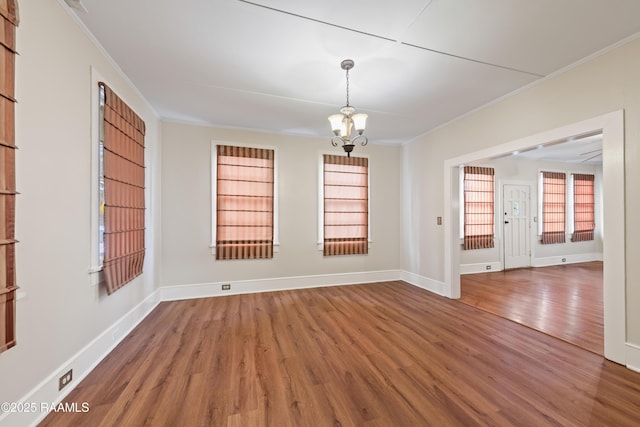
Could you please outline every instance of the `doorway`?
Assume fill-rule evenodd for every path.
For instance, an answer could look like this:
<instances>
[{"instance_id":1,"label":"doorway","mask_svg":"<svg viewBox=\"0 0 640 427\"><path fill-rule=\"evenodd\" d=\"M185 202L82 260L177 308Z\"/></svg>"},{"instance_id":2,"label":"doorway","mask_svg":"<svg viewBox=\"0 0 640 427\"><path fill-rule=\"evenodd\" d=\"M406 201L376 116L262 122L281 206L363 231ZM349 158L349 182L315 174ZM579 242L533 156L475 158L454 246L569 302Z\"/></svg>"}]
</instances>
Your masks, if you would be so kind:
<instances>
[{"instance_id":1,"label":"doorway","mask_svg":"<svg viewBox=\"0 0 640 427\"><path fill-rule=\"evenodd\" d=\"M459 166L476 161L481 161L522 150L532 149L538 146L599 133L603 134L603 220L604 240L612 242L625 242L624 149L624 110L619 110L579 122L450 159L444 161L444 217L444 243L445 249L443 294L451 298L460 298L460 255L458 222L460 207L457 201L459 197ZM626 346L626 255L625 244L619 245L605 245L603 250L604 268L603 274L604 302L604 355L608 359L626 366L628 358L631 354Z\"/></svg>"},{"instance_id":2,"label":"doorway","mask_svg":"<svg viewBox=\"0 0 640 427\"><path fill-rule=\"evenodd\" d=\"M531 210L530 197L530 185L507 184L503 184L502 189L503 221L503 242L504 270L525 267L529 267L531 263L531 238L530 215Z\"/></svg>"}]
</instances>

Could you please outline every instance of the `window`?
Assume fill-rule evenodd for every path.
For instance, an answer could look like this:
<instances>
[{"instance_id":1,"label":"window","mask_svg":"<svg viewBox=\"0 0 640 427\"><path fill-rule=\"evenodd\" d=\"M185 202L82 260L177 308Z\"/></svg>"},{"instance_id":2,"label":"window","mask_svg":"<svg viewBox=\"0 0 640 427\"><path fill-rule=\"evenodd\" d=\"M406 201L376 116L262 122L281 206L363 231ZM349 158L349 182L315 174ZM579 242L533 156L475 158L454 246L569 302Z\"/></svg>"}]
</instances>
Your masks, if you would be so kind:
<instances>
[{"instance_id":1,"label":"window","mask_svg":"<svg viewBox=\"0 0 640 427\"><path fill-rule=\"evenodd\" d=\"M474 249L494 248L494 220L495 216L494 209L494 169L486 167L464 166L463 188L464 202L464 226L463 249L467 250Z\"/></svg>"},{"instance_id":2,"label":"window","mask_svg":"<svg viewBox=\"0 0 640 427\"><path fill-rule=\"evenodd\" d=\"M0 33L0 71L2 76L0 80L0 254L0 353L16 345L15 333L16 301L18 287L16 281L15 260L15 199L17 194L15 176L15 101L14 97L15 59L15 36L18 23L17 14L17 1L9 0L4 8L0 8L0 25L2 29Z\"/></svg>"},{"instance_id":3,"label":"window","mask_svg":"<svg viewBox=\"0 0 640 427\"><path fill-rule=\"evenodd\" d=\"M216 260L273 258L274 237L275 151L271 149L217 145L216 150L215 186L216 190L215 245Z\"/></svg>"},{"instance_id":4,"label":"window","mask_svg":"<svg viewBox=\"0 0 640 427\"><path fill-rule=\"evenodd\" d=\"M369 188L368 181L368 158L363 158L332 155L323 155L323 162L323 252L325 256L363 254L368 254L368 211Z\"/></svg>"},{"instance_id":5,"label":"window","mask_svg":"<svg viewBox=\"0 0 640 427\"><path fill-rule=\"evenodd\" d=\"M103 251L103 267L107 292L110 295L142 273L145 251L145 183L144 146L145 122L113 92L106 84L100 82L101 117L100 124L100 188L100 225L103 229L101 240Z\"/></svg>"},{"instance_id":6,"label":"window","mask_svg":"<svg viewBox=\"0 0 640 427\"><path fill-rule=\"evenodd\" d=\"M584 174L573 174L573 204L574 210L573 219L574 229L571 241L575 242L593 240L594 238L595 221L594 212L594 175Z\"/></svg>"},{"instance_id":7,"label":"window","mask_svg":"<svg viewBox=\"0 0 640 427\"><path fill-rule=\"evenodd\" d=\"M566 204L566 177L565 173L553 172L541 172L542 178L542 244L565 243L565 228L566 216L565 212Z\"/></svg>"}]
</instances>

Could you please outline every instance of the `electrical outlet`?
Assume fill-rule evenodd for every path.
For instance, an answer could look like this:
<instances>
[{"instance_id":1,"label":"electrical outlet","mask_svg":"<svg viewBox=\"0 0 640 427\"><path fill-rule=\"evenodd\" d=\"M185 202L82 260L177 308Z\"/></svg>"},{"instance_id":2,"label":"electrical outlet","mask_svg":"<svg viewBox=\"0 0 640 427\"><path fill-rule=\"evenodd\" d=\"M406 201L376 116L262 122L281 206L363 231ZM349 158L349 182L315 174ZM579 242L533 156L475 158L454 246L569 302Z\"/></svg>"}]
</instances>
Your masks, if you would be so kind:
<instances>
[{"instance_id":1,"label":"electrical outlet","mask_svg":"<svg viewBox=\"0 0 640 427\"><path fill-rule=\"evenodd\" d=\"M437 218L437 225L442 225L442 218L443 217L439 216Z\"/></svg>"},{"instance_id":2,"label":"electrical outlet","mask_svg":"<svg viewBox=\"0 0 640 427\"><path fill-rule=\"evenodd\" d=\"M228 290L232 289L231 288L231 284L222 284L221 288L223 291Z\"/></svg>"},{"instance_id":3,"label":"electrical outlet","mask_svg":"<svg viewBox=\"0 0 640 427\"><path fill-rule=\"evenodd\" d=\"M65 387L72 381L73 377L73 371L71 368L69 371L62 375L59 379L59 391L63 389Z\"/></svg>"},{"instance_id":4,"label":"electrical outlet","mask_svg":"<svg viewBox=\"0 0 640 427\"><path fill-rule=\"evenodd\" d=\"M562 262L566 262L566 258L562 258L561 262L562 260Z\"/></svg>"},{"instance_id":5,"label":"electrical outlet","mask_svg":"<svg viewBox=\"0 0 640 427\"><path fill-rule=\"evenodd\" d=\"M492 266L491 268L491 265L486 265L486 270L491 270Z\"/></svg>"}]
</instances>

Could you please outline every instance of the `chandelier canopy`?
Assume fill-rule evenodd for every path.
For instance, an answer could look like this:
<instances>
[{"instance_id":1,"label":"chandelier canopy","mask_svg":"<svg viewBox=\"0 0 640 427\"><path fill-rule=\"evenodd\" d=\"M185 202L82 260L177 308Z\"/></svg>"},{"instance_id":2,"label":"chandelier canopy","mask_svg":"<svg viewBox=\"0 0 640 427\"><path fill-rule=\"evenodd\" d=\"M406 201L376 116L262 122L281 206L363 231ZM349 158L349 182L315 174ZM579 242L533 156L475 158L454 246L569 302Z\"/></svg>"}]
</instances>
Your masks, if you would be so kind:
<instances>
[{"instance_id":1,"label":"chandelier canopy","mask_svg":"<svg viewBox=\"0 0 640 427\"><path fill-rule=\"evenodd\" d=\"M354 61L350 59L346 59L341 62L341 68L346 71L346 105L341 108L339 114L335 114L328 117L334 135L331 142L334 147L341 145L349 158L356 142L360 142L363 147L368 143L368 138L363 134L364 132L368 115L363 113L354 114L355 110L349 103L349 72L354 66ZM357 134L352 140L352 129L355 128Z\"/></svg>"}]
</instances>

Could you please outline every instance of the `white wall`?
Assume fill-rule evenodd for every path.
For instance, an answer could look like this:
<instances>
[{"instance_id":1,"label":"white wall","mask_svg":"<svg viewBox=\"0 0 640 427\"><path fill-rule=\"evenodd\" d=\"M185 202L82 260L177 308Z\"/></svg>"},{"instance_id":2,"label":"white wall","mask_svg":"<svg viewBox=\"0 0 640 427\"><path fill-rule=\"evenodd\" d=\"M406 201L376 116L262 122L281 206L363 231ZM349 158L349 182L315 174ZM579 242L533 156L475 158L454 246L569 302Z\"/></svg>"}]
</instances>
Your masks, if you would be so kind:
<instances>
[{"instance_id":1,"label":"white wall","mask_svg":"<svg viewBox=\"0 0 640 427\"><path fill-rule=\"evenodd\" d=\"M49 0L20 1L21 22L17 32L16 96L18 100L16 111L17 179L18 196L16 217L17 255L17 282L25 296L17 301L17 346L0 355L0 402L18 402L38 386L45 387L49 396L56 396L57 388L46 380L51 376L56 383L61 370L71 358L109 327L157 290L159 238L159 191L160 131L159 120L137 93L96 47L58 2ZM91 86L90 69L93 65L109 84L146 122L147 202L147 251L143 275L108 297L101 287L90 285L90 244L91 144L97 142L91 140ZM21 425L16 419L9 425ZM81 375L76 366L75 376Z\"/></svg>"},{"instance_id":2,"label":"white wall","mask_svg":"<svg viewBox=\"0 0 640 427\"><path fill-rule=\"evenodd\" d=\"M502 202L502 184L507 183L530 184L530 209L529 216L531 224L531 250L532 254L531 265L536 266L559 264L562 258L566 258L568 262L602 260L602 217L599 210L602 206L601 169L598 165L565 163L521 158L516 159L509 156L491 160L481 165L495 168L495 199L497 204L495 221L496 227L496 247L492 249L472 250L461 250L460 255L461 272L473 272L484 271L484 265L497 265L503 269L503 235L501 206ZM533 219L539 215L538 196L538 180L539 172L544 170L562 172L566 173L568 186L571 182L569 178L572 173L587 173L596 175L595 191L596 223L595 237L594 241L578 242L571 242L568 234L566 243L560 244L541 244L537 229L538 225Z\"/></svg>"},{"instance_id":3,"label":"white wall","mask_svg":"<svg viewBox=\"0 0 640 427\"><path fill-rule=\"evenodd\" d=\"M162 207L163 212L162 285L188 285L251 280L391 270L398 270L400 265L400 176L399 172L401 147L370 144L365 147L357 146L353 155L368 156L370 172L371 236L372 241L368 255L324 257L317 247L318 199L318 160L322 153L344 154L340 148L332 148L328 138L311 138L171 123L163 123ZM279 188L279 211L280 247L273 259L217 261L211 251L211 146L212 140L234 143L254 144L275 147L277 151Z\"/></svg>"},{"instance_id":4,"label":"white wall","mask_svg":"<svg viewBox=\"0 0 640 427\"><path fill-rule=\"evenodd\" d=\"M640 206L640 170L637 166L640 162L640 79L640 40L636 39L613 50L511 96L505 98L406 144L403 153L403 250L402 267L412 273L435 280L444 281L444 227L435 225L435 217L444 214L444 161L492 147L623 109L625 113L624 145L625 183L626 241L604 242L613 245L626 245L626 277L627 329L626 336L628 342L637 346L640 342L640 265L637 261L640 254L640 225L634 219ZM417 183L425 183L425 189L420 189Z\"/></svg>"}]
</instances>

